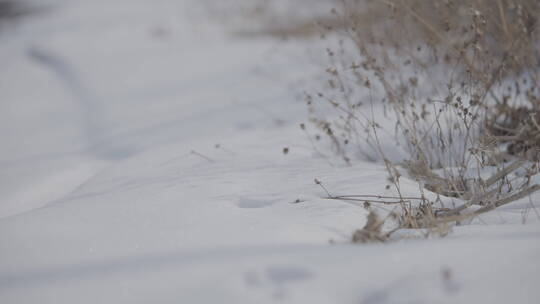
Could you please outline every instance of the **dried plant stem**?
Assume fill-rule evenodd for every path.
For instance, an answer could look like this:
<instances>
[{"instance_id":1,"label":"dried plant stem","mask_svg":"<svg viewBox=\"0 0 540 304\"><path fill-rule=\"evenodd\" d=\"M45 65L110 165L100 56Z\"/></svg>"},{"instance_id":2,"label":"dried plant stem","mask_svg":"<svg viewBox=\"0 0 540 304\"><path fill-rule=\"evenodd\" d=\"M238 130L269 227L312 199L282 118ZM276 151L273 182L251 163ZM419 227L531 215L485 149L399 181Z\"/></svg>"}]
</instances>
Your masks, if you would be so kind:
<instances>
[{"instance_id":1,"label":"dried plant stem","mask_svg":"<svg viewBox=\"0 0 540 304\"><path fill-rule=\"evenodd\" d=\"M503 206L512 202L523 198L539 190L540 190L540 185L536 184L537 185L530 186L510 196L493 202L471 213L447 216L443 216L435 220L438 223L442 223L455 222L473 218L480 215L493 210L499 207Z\"/></svg>"},{"instance_id":2,"label":"dried plant stem","mask_svg":"<svg viewBox=\"0 0 540 304\"><path fill-rule=\"evenodd\" d=\"M504 167L503 169L499 171L489 178L484 182L484 186L488 187L499 181L504 177L510 173L516 170L521 167L525 164L525 161L521 159L518 159L508 166Z\"/></svg>"},{"instance_id":3,"label":"dried plant stem","mask_svg":"<svg viewBox=\"0 0 540 304\"><path fill-rule=\"evenodd\" d=\"M419 197L407 197L391 196L371 195L338 195L340 196L335 196L332 198L366 198L385 199L397 199L416 200L425 200L425 198Z\"/></svg>"},{"instance_id":4,"label":"dried plant stem","mask_svg":"<svg viewBox=\"0 0 540 304\"><path fill-rule=\"evenodd\" d=\"M540 190L540 186L539 184L535 184L535 185L530 186L506 198L501 199L490 204L475 211L474 214L478 215L492 210L512 202L523 198L539 190Z\"/></svg>"},{"instance_id":5,"label":"dried plant stem","mask_svg":"<svg viewBox=\"0 0 540 304\"><path fill-rule=\"evenodd\" d=\"M371 200L361 199L352 198L342 197L327 197L326 199L336 200L349 201L367 202L370 203L378 203L387 205L398 204L409 203L412 201L406 200L391 201L383 200L377 200L369 199Z\"/></svg>"},{"instance_id":6,"label":"dried plant stem","mask_svg":"<svg viewBox=\"0 0 540 304\"><path fill-rule=\"evenodd\" d=\"M208 161L209 162L213 163L216 162L212 159L194 150L191 150L190 154L198 156Z\"/></svg>"}]
</instances>

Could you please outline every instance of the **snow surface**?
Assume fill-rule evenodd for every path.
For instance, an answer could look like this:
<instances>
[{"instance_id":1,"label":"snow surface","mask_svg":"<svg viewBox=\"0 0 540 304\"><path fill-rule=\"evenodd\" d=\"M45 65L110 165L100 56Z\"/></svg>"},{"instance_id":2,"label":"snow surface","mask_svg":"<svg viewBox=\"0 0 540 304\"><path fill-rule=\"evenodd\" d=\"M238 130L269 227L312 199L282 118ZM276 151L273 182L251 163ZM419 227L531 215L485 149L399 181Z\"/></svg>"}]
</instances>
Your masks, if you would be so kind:
<instances>
[{"instance_id":1,"label":"snow surface","mask_svg":"<svg viewBox=\"0 0 540 304\"><path fill-rule=\"evenodd\" d=\"M2 28L0 35L0 226L0 303L471 303L538 303L540 296L540 222L532 210L525 214L531 203L539 207L537 195L484 216L467 225L456 227L448 237L440 239L407 239L380 245L349 245L351 233L364 225L366 211L357 204L323 199L325 193L312 181L319 178L331 192L342 194L393 194L385 188L386 169L380 164L357 161L351 166L332 166L315 152L299 125L306 117L304 102L296 98L301 84L319 69L309 61L310 42L265 38L245 39L230 34L205 11L203 0L92 0L34 0L37 12ZM414 181L403 181L405 194L418 192Z\"/></svg>"}]
</instances>

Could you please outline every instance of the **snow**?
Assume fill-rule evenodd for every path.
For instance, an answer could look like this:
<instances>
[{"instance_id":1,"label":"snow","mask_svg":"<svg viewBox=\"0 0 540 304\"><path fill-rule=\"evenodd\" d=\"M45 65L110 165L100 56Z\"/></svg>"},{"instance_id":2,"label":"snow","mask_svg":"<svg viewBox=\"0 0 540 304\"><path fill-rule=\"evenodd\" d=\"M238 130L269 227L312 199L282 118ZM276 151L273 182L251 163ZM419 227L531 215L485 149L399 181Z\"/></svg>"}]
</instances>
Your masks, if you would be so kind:
<instances>
[{"instance_id":1,"label":"snow","mask_svg":"<svg viewBox=\"0 0 540 304\"><path fill-rule=\"evenodd\" d=\"M305 105L297 97L301 83L317 72L307 51L314 42L265 38L247 39L236 37L206 14L202 3L194 0L34 1L41 9L0 32L0 143L0 303L385 303L536 303L540 297L540 222L533 212L522 215L529 201L495 211L467 225L455 227L447 238L411 238L380 245L354 245L347 242L354 231L364 225L367 211L355 203L324 199L325 192L313 182L317 177L334 194L393 194L385 188L387 172L382 164L357 161L351 166L331 165L314 150L299 124L306 120ZM404 194L417 194L415 182L403 180Z\"/></svg>"}]
</instances>

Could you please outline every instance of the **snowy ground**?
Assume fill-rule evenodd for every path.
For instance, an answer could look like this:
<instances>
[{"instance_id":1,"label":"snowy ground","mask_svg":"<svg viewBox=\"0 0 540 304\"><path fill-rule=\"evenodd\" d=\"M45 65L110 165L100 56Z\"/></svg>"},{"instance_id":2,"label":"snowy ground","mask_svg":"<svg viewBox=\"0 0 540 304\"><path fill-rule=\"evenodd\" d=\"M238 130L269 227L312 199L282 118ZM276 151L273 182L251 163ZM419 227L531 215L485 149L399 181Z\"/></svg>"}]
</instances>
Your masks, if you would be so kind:
<instances>
[{"instance_id":1,"label":"snowy ground","mask_svg":"<svg viewBox=\"0 0 540 304\"><path fill-rule=\"evenodd\" d=\"M308 42L279 41L266 38L244 39L228 34L206 14L197 0L96 0L90 1L34 0L41 8L35 13L0 31L0 263L0 303L464 303L538 303L540 296L540 222L533 212L522 216L528 200L487 215L469 225L454 228L452 235L442 239L410 239L382 245L348 245L351 233L364 224L366 211L356 204L322 199L324 192L312 182L317 177L334 193L385 194L385 171L382 165L358 161L351 167L331 166L316 154L298 124L305 119L305 108L290 85L304 80L317 69L306 60ZM417 187L410 181L404 191L414 193Z\"/></svg>"}]
</instances>

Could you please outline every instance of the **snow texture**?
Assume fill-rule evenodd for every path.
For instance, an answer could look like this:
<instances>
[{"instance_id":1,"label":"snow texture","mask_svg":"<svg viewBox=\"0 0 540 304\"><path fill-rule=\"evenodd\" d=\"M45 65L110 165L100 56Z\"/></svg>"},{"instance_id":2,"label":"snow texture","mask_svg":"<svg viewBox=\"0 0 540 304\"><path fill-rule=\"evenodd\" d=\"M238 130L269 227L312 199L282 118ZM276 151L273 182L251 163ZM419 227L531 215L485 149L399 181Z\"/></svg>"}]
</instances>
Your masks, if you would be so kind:
<instances>
[{"instance_id":1,"label":"snow texture","mask_svg":"<svg viewBox=\"0 0 540 304\"><path fill-rule=\"evenodd\" d=\"M367 212L358 204L324 199L325 192L312 181L317 177L330 191L339 194L393 194L385 189L387 173L380 163L356 162L351 166L332 166L315 151L299 125L306 117L304 103L297 98L299 84L320 69L312 64L308 50L316 42L263 38L242 38L230 34L206 12L204 0L92 0L36 0L24 2L34 12L0 27L0 247L0 303L367 303L538 303L540 296L540 222L529 205L540 207L537 195L486 215L466 225L455 227L448 237L440 239L408 239L380 245L349 245L351 233L364 225ZM404 193L417 194L415 182L403 180Z\"/></svg>"}]
</instances>

